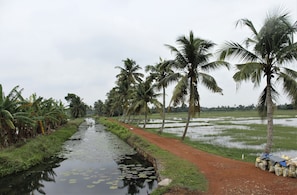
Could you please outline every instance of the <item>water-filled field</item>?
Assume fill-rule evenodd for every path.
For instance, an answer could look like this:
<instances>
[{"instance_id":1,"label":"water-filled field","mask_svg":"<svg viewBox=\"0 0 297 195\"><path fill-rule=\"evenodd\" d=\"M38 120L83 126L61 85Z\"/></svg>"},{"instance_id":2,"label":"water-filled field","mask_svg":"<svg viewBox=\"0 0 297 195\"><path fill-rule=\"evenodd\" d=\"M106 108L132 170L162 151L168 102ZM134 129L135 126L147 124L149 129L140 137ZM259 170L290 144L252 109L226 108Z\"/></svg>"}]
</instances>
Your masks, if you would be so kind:
<instances>
[{"instance_id":1,"label":"water-filled field","mask_svg":"<svg viewBox=\"0 0 297 195\"><path fill-rule=\"evenodd\" d=\"M187 134L187 137L194 141L199 141L228 148L247 148L263 151L266 141L266 133L267 121L259 119L259 117L235 117L227 116L225 117L203 118L204 117L197 118L193 118L190 122ZM297 156L297 117L285 116L278 117L276 116L274 120L274 142L273 153L277 155L285 154L291 156ZM165 127L164 132L174 134L182 137L186 124L185 118L172 117L168 117L165 123ZM146 125L146 128L160 129L162 124L161 119L150 119ZM138 126L143 127L142 122Z\"/></svg>"}]
</instances>

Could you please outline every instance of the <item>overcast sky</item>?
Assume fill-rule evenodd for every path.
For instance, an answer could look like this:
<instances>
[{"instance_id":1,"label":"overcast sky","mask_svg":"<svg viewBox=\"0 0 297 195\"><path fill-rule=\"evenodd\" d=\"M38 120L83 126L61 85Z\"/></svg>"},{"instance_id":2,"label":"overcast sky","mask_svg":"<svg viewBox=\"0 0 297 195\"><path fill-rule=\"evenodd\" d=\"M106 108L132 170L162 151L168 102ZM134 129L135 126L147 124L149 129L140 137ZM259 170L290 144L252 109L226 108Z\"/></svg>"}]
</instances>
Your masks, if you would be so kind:
<instances>
[{"instance_id":1,"label":"overcast sky","mask_svg":"<svg viewBox=\"0 0 297 195\"><path fill-rule=\"evenodd\" d=\"M123 66L123 60L131 58L144 69L145 65L153 65L159 61L159 57L166 59L173 59L173 55L163 44L176 45L176 40L179 36L188 35L191 29L195 36L212 41L217 44L215 51L226 41L242 42L251 33L245 28L235 27L235 23L238 19L245 18L251 19L259 30L268 12L280 8L284 9L291 13L292 22L297 20L297 0L203 0L114 0L0 0L0 81L6 94L17 85L24 89L23 96L27 98L34 93L45 98L53 98L65 102L64 97L69 93L73 93L81 97L86 104L91 105L100 98L103 102L106 98L106 93L115 86L115 76L120 72L114 66ZM237 91L236 84L232 79L234 72L233 68L229 71L222 69L211 74L216 78L219 85L223 90L224 96L214 94L204 88L199 88L201 99L201 106L207 107L224 105L228 106L256 104L262 88L254 89L252 85L243 83ZM281 94L278 103L284 103L289 101ZM171 96L171 87L167 90L168 100Z\"/></svg>"}]
</instances>

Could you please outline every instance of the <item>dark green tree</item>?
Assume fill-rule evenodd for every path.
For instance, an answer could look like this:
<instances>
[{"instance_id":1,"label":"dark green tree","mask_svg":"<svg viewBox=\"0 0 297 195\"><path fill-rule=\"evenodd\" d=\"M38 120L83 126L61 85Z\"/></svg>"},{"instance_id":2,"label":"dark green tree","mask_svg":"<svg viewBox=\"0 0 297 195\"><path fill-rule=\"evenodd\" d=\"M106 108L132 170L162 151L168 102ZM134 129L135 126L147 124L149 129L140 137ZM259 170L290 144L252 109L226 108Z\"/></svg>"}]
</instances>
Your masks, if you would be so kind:
<instances>
[{"instance_id":1,"label":"dark green tree","mask_svg":"<svg viewBox=\"0 0 297 195\"><path fill-rule=\"evenodd\" d=\"M94 105L95 113L98 115L103 115L105 112L105 108L106 110L105 105L101 100L99 100L95 102Z\"/></svg>"},{"instance_id":2,"label":"dark green tree","mask_svg":"<svg viewBox=\"0 0 297 195\"><path fill-rule=\"evenodd\" d=\"M87 106L82 100L80 97L74 94L70 93L68 93L68 94L65 98L65 99L69 104L69 106L71 117L75 118L84 117L86 114Z\"/></svg>"}]
</instances>

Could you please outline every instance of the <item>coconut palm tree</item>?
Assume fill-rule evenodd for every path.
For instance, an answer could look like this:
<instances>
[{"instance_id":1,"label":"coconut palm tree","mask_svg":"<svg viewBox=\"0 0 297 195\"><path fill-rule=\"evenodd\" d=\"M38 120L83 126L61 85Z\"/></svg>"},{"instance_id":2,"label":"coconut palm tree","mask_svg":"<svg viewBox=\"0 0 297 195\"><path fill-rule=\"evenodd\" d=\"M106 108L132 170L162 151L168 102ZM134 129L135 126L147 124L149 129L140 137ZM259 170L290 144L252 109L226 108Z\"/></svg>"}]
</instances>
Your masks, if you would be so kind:
<instances>
[{"instance_id":1,"label":"coconut palm tree","mask_svg":"<svg viewBox=\"0 0 297 195\"><path fill-rule=\"evenodd\" d=\"M87 106L80 97L74 94L70 93L68 93L68 94L65 98L66 101L69 102L70 113L73 118L75 118L82 117L86 115L86 110Z\"/></svg>"},{"instance_id":2,"label":"coconut palm tree","mask_svg":"<svg viewBox=\"0 0 297 195\"><path fill-rule=\"evenodd\" d=\"M164 128L165 121L166 103L165 105L166 93L166 89L171 82L177 81L180 76L180 74L173 71L172 66L174 65L174 61L172 60L164 60L160 57L160 62L153 66L154 65L147 65L145 69L146 72L149 72L150 75L149 75L148 79L155 80L155 85L154 85L158 90L162 90L162 125L158 133L162 133Z\"/></svg>"},{"instance_id":3,"label":"coconut palm tree","mask_svg":"<svg viewBox=\"0 0 297 195\"><path fill-rule=\"evenodd\" d=\"M273 103L277 94L277 91L274 86L274 83L279 82L283 84L283 88L289 97L296 101L296 93L297 85L296 81L297 77L297 72L284 66L297 59L297 43L294 43L293 36L297 29L297 23L292 23L290 22L288 13L281 13L277 12L267 16L267 17L259 31L255 27L251 21L247 19L241 19L236 23L248 27L252 34L252 36L247 38L244 43L247 45L243 46L235 42L227 42L221 50L220 59L225 59L230 56L239 57L242 61L242 63L236 65L237 71L232 78L238 83L249 80L253 83L255 87L259 86L263 78L265 78L265 86L260 96L258 106L259 112L262 116L266 115L267 119L267 142L264 151L268 155L271 151L273 143Z\"/></svg>"},{"instance_id":4,"label":"coconut palm tree","mask_svg":"<svg viewBox=\"0 0 297 195\"><path fill-rule=\"evenodd\" d=\"M219 61L209 62L209 60L212 55L213 54L208 51L213 48L215 44L213 42L202 39L195 37L191 30L188 37L184 36L179 37L176 42L179 46L179 49L175 47L170 45L166 45L175 55L175 63L177 69L183 71L183 74L180 78L174 90L173 95L171 101L175 105L179 104L184 102L186 97L189 95L188 103L189 103L188 115L186 124L184 132L182 138L183 141L187 132L190 120L198 112L200 112L200 99L198 91L198 85L199 83L207 87L211 92L222 94L222 90L217 84L216 80L211 75L207 74L207 71L214 70L222 66L228 67L228 63L223 61Z\"/></svg>"},{"instance_id":5,"label":"coconut palm tree","mask_svg":"<svg viewBox=\"0 0 297 195\"><path fill-rule=\"evenodd\" d=\"M136 89L133 94L132 104L130 108L129 107L129 112L135 113L144 114L145 117L144 124L143 128L146 128L147 118L147 116L150 111L149 104L151 104L155 106L157 108L161 108L161 104L157 99L160 94L155 93L154 89L152 85L152 80L148 79L147 79L143 82L139 83L136 87Z\"/></svg>"},{"instance_id":6,"label":"coconut palm tree","mask_svg":"<svg viewBox=\"0 0 297 195\"><path fill-rule=\"evenodd\" d=\"M125 60L123 60L124 64L124 67L116 66L116 68L120 69L120 73L115 77L119 80L117 80L118 91L121 97L120 96L121 103L123 106L123 119L125 122L125 117L127 116L129 107L130 105L129 98L130 100L133 89L135 89L136 84L141 82L144 75L143 74L138 72L141 68L134 60L128 58Z\"/></svg>"}]
</instances>

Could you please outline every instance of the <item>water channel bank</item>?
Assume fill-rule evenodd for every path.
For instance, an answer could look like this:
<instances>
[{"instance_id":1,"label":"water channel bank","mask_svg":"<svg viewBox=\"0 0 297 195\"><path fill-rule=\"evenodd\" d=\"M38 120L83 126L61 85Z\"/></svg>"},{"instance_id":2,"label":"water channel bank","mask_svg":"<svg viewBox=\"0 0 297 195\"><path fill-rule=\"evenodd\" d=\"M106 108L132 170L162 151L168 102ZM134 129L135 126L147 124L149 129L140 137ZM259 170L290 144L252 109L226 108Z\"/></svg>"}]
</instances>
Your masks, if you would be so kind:
<instances>
[{"instance_id":1,"label":"water channel bank","mask_svg":"<svg viewBox=\"0 0 297 195\"><path fill-rule=\"evenodd\" d=\"M31 193L36 194L105 194L149 194L157 185L156 177L154 169L151 165L142 161L136 153L136 151L123 141L113 134L105 130L105 127L99 124L95 124L93 120L88 120L79 126L78 132L73 135L69 141L65 142L62 152L57 157L46 163L42 166L35 167L26 172L8 177L0 179L0 194L27 194Z\"/></svg>"},{"instance_id":2,"label":"water channel bank","mask_svg":"<svg viewBox=\"0 0 297 195\"><path fill-rule=\"evenodd\" d=\"M42 136L38 136L34 138L27 140L22 144L15 145L17 146L1 149L0 154L0 177L19 172L27 170L32 167L43 162L46 158L47 159L51 157L61 150L63 143L77 131L78 127L83 121L83 119L70 120L66 125L65 125L50 134Z\"/></svg>"},{"instance_id":3,"label":"water channel bank","mask_svg":"<svg viewBox=\"0 0 297 195\"><path fill-rule=\"evenodd\" d=\"M173 192L183 190L187 191L187 193L172 193L175 194L197 194L197 191L204 191L207 187L207 183L206 179L202 173L200 173L196 166L192 163L184 159L179 157L175 154L163 149L158 147L159 141L155 142L151 142L150 137L152 136L161 142L168 139L161 136L150 133L144 130L128 124L119 122L120 121L110 118L101 118L100 123L108 127L108 131L109 130L131 144L133 147L137 148L140 152L143 151L143 155L147 158L147 160L151 159L157 170L159 179L162 180L168 178L172 181L169 186L165 187L160 187L153 191L153 194L165 194L168 192ZM167 147L175 148L175 142L179 141L174 139L170 139L169 138L170 142ZM185 150L183 153L187 153Z\"/></svg>"}]
</instances>

